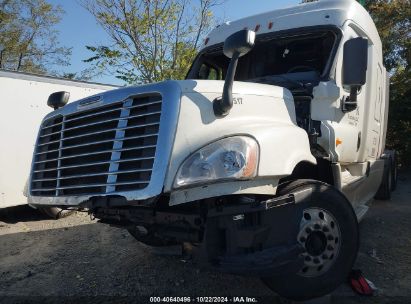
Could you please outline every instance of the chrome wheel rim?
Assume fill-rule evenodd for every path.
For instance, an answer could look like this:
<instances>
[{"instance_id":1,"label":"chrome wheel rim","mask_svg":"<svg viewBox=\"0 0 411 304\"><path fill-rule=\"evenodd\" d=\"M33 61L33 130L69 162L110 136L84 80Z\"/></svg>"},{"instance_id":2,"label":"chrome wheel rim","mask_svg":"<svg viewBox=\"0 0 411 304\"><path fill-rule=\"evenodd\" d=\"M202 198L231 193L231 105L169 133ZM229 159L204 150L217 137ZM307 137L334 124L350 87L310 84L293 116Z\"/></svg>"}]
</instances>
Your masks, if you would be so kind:
<instances>
[{"instance_id":1,"label":"chrome wheel rim","mask_svg":"<svg viewBox=\"0 0 411 304\"><path fill-rule=\"evenodd\" d=\"M302 245L305 250L303 254L304 260L304 265L298 274L305 277L314 277L319 276L328 271L330 267L334 264L339 253L341 240L341 233L338 223L332 215L332 214L325 210L318 208L309 208L304 210L300 225L300 230L298 236L298 242Z\"/></svg>"}]
</instances>

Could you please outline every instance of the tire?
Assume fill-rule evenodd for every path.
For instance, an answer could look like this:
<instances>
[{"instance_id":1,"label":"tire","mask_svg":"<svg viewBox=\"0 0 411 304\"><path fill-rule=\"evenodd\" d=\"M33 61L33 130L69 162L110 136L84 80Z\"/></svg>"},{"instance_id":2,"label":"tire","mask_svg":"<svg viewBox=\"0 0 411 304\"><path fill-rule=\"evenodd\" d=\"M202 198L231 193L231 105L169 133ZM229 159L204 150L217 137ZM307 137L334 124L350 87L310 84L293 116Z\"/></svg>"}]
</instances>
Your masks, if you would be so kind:
<instances>
[{"instance_id":1,"label":"tire","mask_svg":"<svg viewBox=\"0 0 411 304\"><path fill-rule=\"evenodd\" d=\"M392 164L392 160L391 156L383 160L385 161L384 167L384 171L382 180L379 188L378 191L375 196L375 199L380 200L390 200L391 196L391 192L393 187L392 184L393 179Z\"/></svg>"},{"instance_id":2,"label":"tire","mask_svg":"<svg viewBox=\"0 0 411 304\"><path fill-rule=\"evenodd\" d=\"M72 210L69 210L63 209L56 207L42 207L41 206L40 211L52 218L57 220L58 219L64 218L69 216L73 214L76 211Z\"/></svg>"},{"instance_id":3,"label":"tire","mask_svg":"<svg viewBox=\"0 0 411 304\"><path fill-rule=\"evenodd\" d=\"M353 266L357 256L359 245L359 234L357 218L351 205L344 195L332 186L314 180L298 180L288 184L278 192L282 195L298 191L311 189L312 193L309 201L302 203L303 214L300 224L300 232L296 240L306 249L304 254L305 260L303 268L296 273L290 273L285 275L262 278L263 282L271 289L285 298L298 301L308 300L328 294L345 282ZM307 235L309 226L311 232Z\"/></svg>"}]
</instances>

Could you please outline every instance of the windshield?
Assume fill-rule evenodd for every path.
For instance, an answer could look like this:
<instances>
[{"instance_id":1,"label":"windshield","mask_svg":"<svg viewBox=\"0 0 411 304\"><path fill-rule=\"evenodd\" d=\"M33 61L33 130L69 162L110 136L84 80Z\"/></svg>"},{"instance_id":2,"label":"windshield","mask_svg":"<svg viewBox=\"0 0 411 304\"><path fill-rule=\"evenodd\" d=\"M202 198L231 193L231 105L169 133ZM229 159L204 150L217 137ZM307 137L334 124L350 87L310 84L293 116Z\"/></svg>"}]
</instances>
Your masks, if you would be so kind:
<instances>
[{"instance_id":1,"label":"windshield","mask_svg":"<svg viewBox=\"0 0 411 304\"><path fill-rule=\"evenodd\" d=\"M240 59L237 69L235 80L240 81L249 81L273 84L287 83L286 87L294 86L305 80L309 81L318 80L325 74L336 39L336 34L331 31L323 31L321 32L309 33L296 35L280 38L274 38L262 40L258 40L253 50L248 54ZM222 46L200 54L194 63L188 77L190 79L224 80L225 76L230 61L222 52Z\"/></svg>"}]
</instances>

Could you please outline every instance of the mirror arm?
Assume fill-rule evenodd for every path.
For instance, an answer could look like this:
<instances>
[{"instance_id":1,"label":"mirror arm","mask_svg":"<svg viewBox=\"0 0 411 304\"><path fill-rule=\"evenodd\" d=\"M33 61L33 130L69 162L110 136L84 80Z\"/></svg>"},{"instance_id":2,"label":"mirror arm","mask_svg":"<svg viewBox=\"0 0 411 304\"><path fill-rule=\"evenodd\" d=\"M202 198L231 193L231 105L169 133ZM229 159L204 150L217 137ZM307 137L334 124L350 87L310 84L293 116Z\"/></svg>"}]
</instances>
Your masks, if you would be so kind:
<instances>
[{"instance_id":1,"label":"mirror arm","mask_svg":"<svg viewBox=\"0 0 411 304\"><path fill-rule=\"evenodd\" d=\"M223 92L222 98L216 98L213 102L213 108L214 112L217 117L223 117L229 114L230 111L233 106L233 101L232 90L235 76L239 58L240 58L240 52L235 52L230 62L225 79L224 87Z\"/></svg>"},{"instance_id":2,"label":"mirror arm","mask_svg":"<svg viewBox=\"0 0 411 304\"><path fill-rule=\"evenodd\" d=\"M350 90L350 94L349 101L353 102L357 102L357 98L359 87L357 86L351 86Z\"/></svg>"},{"instance_id":3,"label":"mirror arm","mask_svg":"<svg viewBox=\"0 0 411 304\"><path fill-rule=\"evenodd\" d=\"M342 99L342 112L346 113L354 110L357 109L358 105L357 103L358 99L357 100L358 92L360 86L351 86L350 89L350 95Z\"/></svg>"}]
</instances>

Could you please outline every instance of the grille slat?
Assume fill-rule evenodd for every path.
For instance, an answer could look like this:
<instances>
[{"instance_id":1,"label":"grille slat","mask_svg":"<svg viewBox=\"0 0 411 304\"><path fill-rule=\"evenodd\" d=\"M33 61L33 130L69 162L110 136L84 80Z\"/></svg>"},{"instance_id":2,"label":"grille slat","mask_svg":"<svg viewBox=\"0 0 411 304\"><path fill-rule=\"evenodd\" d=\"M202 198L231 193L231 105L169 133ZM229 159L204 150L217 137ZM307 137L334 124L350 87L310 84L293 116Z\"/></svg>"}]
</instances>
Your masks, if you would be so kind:
<instances>
[{"instance_id":1,"label":"grille slat","mask_svg":"<svg viewBox=\"0 0 411 304\"><path fill-rule=\"evenodd\" d=\"M145 146L137 147L118 149L106 150L95 152L93 152L93 155L104 154L108 153L119 152L128 151L145 149L156 148L156 145L149 145ZM35 163L39 164L42 163L55 161L67 159L72 158L88 156L91 154L87 153L84 153L82 154L77 154L69 156L59 157L54 159L50 159L42 161L38 161Z\"/></svg>"},{"instance_id":2,"label":"grille slat","mask_svg":"<svg viewBox=\"0 0 411 304\"><path fill-rule=\"evenodd\" d=\"M69 179L87 177L100 176L104 174L105 173L93 173L95 174L90 174L74 175L70 176L58 177L57 179ZM144 172L149 172L152 170L150 169L134 169L132 170L128 170L118 171L113 173L109 173L107 174L112 175L117 174L115 175L131 173ZM33 182L50 181L54 181L55 179L56 178L48 178L44 179L37 179L33 180Z\"/></svg>"},{"instance_id":3,"label":"grille slat","mask_svg":"<svg viewBox=\"0 0 411 304\"><path fill-rule=\"evenodd\" d=\"M124 118L115 118L117 119L106 120L98 122L87 124L77 126L69 128L65 128L64 131L65 132L82 128L95 126L110 122L114 122L122 119ZM157 115L162 113L159 111L155 111L155 112L137 115L132 116L128 117L128 119L145 117L146 116ZM60 134L60 132L54 132L56 133L52 133L39 136L41 137L41 138L57 134Z\"/></svg>"},{"instance_id":4,"label":"grille slat","mask_svg":"<svg viewBox=\"0 0 411 304\"><path fill-rule=\"evenodd\" d=\"M149 185L153 168L161 119L162 98L160 94L156 93L129 99L122 102L113 103L96 108L88 109L63 116L57 116L43 122L39 135L33 166L31 185L31 191L33 196L55 196L101 194L123 191L142 190Z\"/></svg>"},{"instance_id":5,"label":"grille slat","mask_svg":"<svg viewBox=\"0 0 411 304\"><path fill-rule=\"evenodd\" d=\"M68 149L84 147L92 145L96 145L106 143L112 142L114 140L110 139L109 140L97 141L84 144L81 144L69 146L63 146L61 149ZM153 133L155 134L148 134L139 136L135 136L124 138L123 137L123 141L135 139L139 139L143 138L154 137L158 136L158 133ZM47 153L58 152L60 149L54 149L56 150L51 150L43 152L37 152L36 155L46 154Z\"/></svg>"},{"instance_id":6,"label":"grille slat","mask_svg":"<svg viewBox=\"0 0 411 304\"><path fill-rule=\"evenodd\" d=\"M66 137L62 139L63 141L66 140L73 139L81 137L96 135L98 134L110 132L114 132L117 130L126 130L138 128L141 128L149 126L154 126L159 124L157 123L148 123L146 124L137 126L133 126L120 128L114 128L88 133L83 134L75 136ZM47 145L51 143L56 143L60 141L61 140L57 140L53 141L40 144L40 146L45 145ZM53 135L56 135L60 133L57 133Z\"/></svg>"},{"instance_id":7,"label":"grille slat","mask_svg":"<svg viewBox=\"0 0 411 304\"><path fill-rule=\"evenodd\" d=\"M59 123L53 124L45 127L41 129L44 130L54 127L61 125L62 123L61 122Z\"/></svg>"},{"instance_id":8,"label":"grille slat","mask_svg":"<svg viewBox=\"0 0 411 304\"><path fill-rule=\"evenodd\" d=\"M92 163L88 163L76 165L68 166L61 166L60 169L67 169L79 167L86 167L91 166L108 164L110 162L96 162ZM154 160L154 157L140 157L142 158L137 158L123 159L115 161L113 161L119 163L128 162L143 161ZM56 167L54 168L49 168L41 170L34 170L33 172L35 173L51 171L55 171L59 168Z\"/></svg>"},{"instance_id":9,"label":"grille slat","mask_svg":"<svg viewBox=\"0 0 411 304\"><path fill-rule=\"evenodd\" d=\"M111 112L118 111L118 109L112 109L114 110L110 110L94 113L82 116L78 118L74 118L66 120L66 122L71 122L80 119L88 118L102 114L106 114ZM140 108L146 106L148 106L161 103L162 102L160 99L159 101L155 101L143 104L139 104L134 106L128 107L124 107L127 109Z\"/></svg>"},{"instance_id":10,"label":"grille slat","mask_svg":"<svg viewBox=\"0 0 411 304\"><path fill-rule=\"evenodd\" d=\"M151 181L139 181L135 180L137 181L123 182L115 183L93 184L83 185L79 185L64 187L57 187L56 189L59 190L73 189L86 188L90 188L101 187L112 186L131 185L147 184ZM55 189L53 188L34 188L31 190L36 192L40 191L54 191Z\"/></svg>"},{"instance_id":11,"label":"grille slat","mask_svg":"<svg viewBox=\"0 0 411 304\"><path fill-rule=\"evenodd\" d=\"M125 138L124 140L129 139L141 138L146 137L157 136L158 134L157 132L152 134L147 134L139 136L133 136ZM50 145L55 143L59 143L61 141L59 140L54 140L56 141L51 141L47 143L41 144L36 145L39 147L47 145ZM68 140L78 138L82 136L80 136L78 137L66 138L62 140ZM94 142L89 143L91 144L97 143L101 143L104 141L98 141ZM93 135L98 134L103 132L96 132L92 134L90 135ZM111 139L108 141L112 141ZM86 145L88 145L87 143ZM37 152L36 154L38 154Z\"/></svg>"}]
</instances>

